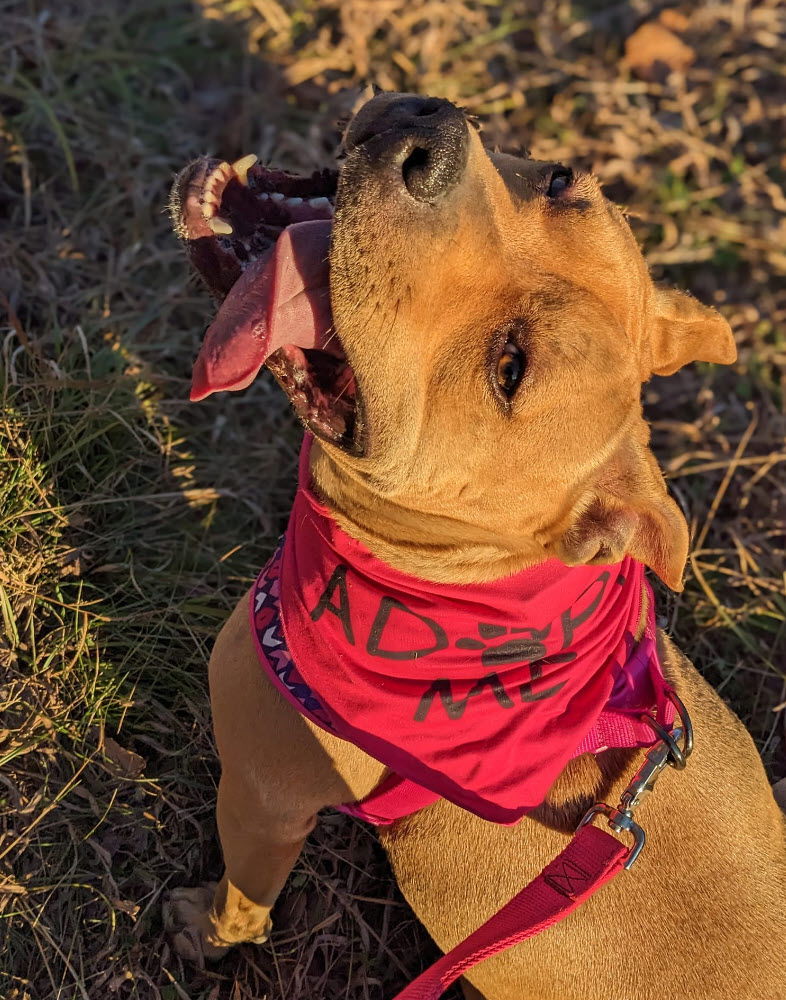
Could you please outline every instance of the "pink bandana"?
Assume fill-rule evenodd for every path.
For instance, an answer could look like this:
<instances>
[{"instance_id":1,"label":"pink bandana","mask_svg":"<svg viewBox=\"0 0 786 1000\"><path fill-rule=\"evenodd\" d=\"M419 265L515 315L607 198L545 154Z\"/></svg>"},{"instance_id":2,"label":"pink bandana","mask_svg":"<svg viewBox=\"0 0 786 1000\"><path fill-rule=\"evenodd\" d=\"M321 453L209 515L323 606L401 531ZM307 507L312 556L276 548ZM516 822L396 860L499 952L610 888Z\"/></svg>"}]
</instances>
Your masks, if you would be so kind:
<instances>
[{"instance_id":1,"label":"pink bandana","mask_svg":"<svg viewBox=\"0 0 786 1000\"><path fill-rule=\"evenodd\" d=\"M434 584L396 571L342 531L308 486L308 438L301 454L300 480L286 536L255 584L251 610L252 627L261 661L282 693L315 723L360 747L395 772L363 803L348 810L375 822L389 822L442 796L482 817L500 823L513 823L540 803L571 757L612 747L650 746L656 737L640 716L648 711L666 726L674 719L656 652L652 593L644 638L636 644L633 636L641 615L644 566L628 557L616 565L568 567L553 559L501 580L469 585Z\"/></svg>"}]
</instances>

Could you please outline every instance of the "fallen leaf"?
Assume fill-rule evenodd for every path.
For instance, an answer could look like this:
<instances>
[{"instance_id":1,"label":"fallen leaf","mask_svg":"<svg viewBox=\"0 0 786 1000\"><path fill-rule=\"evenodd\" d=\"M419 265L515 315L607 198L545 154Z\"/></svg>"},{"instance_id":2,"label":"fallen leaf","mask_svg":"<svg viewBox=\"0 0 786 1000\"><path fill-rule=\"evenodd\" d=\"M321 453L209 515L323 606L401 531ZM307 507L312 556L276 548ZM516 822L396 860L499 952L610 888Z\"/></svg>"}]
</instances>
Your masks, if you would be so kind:
<instances>
[{"instance_id":1,"label":"fallen leaf","mask_svg":"<svg viewBox=\"0 0 786 1000\"><path fill-rule=\"evenodd\" d=\"M113 905L113 907L134 919L135 920L140 910L140 906L134 902L124 899L113 898L108 901Z\"/></svg>"},{"instance_id":2,"label":"fallen leaf","mask_svg":"<svg viewBox=\"0 0 786 1000\"><path fill-rule=\"evenodd\" d=\"M109 767L110 771L122 777L129 778L137 778L142 774L146 765L146 760L141 756L120 746L112 737L105 737L102 749Z\"/></svg>"},{"instance_id":3,"label":"fallen leaf","mask_svg":"<svg viewBox=\"0 0 786 1000\"><path fill-rule=\"evenodd\" d=\"M61 556L60 563L60 573L61 577L70 576L82 576L86 566L91 560L93 556L90 550L83 548L75 548L66 552Z\"/></svg>"},{"instance_id":4,"label":"fallen leaf","mask_svg":"<svg viewBox=\"0 0 786 1000\"><path fill-rule=\"evenodd\" d=\"M659 16L659 22L665 27L675 32L681 32L686 30L689 25L689 20L687 16L676 9L664 9Z\"/></svg>"},{"instance_id":5,"label":"fallen leaf","mask_svg":"<svg viewBox=\"0 0 786 1000\"><path fill-rule=\"evenodd\" d=\"M624 61L639 78L652 82L663 81L672 71L684 71L695 61L695 51L683 42L675 33L661 23L649 22L641 26L626 40Z\"/></svg>"}]
</instances>

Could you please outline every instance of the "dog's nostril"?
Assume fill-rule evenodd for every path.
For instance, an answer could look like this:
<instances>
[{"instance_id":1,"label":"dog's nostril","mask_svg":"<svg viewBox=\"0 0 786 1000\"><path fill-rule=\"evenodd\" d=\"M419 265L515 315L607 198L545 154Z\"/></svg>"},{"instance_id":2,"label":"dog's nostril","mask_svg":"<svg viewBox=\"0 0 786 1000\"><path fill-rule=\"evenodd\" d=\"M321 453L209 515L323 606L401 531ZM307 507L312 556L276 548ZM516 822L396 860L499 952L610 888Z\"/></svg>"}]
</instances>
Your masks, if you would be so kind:
<instances>
[{"instance_id":1,"label":"dog's nostril","mask_svg":"<svg viewBox=\"0 0 786 1000\"><path fill-rule=\"evenodd\" d=\"M420 105L415 112L414 117L428 117L435 113L441 109L442 103L439 99L428 99Z\"/></svg>"},{"instance_id":2,"label":"dog's nostril","mask_svg":"<svg viewBox=\"0 0 786 1000\"><path fill-rule=\"evenodd\" d=\"M423 147L415 147L405 160L402 166L402 171L405 181L408 175L428 165L430 157L429 150Z\"/></svg>"},{"instance_id":3,"label":"dog's nostril","mask_svg":"<svg viewBox=\"0 0 786 1000\"><path fill-rule=\"evenodd\" d=\"M423 147L415 147L406 158L402 165L402 176L405 185L411 196L421 201L426 195L426 186L425 182L431 162L431 155L429 150Z\"/></svg>"}]
</instances>

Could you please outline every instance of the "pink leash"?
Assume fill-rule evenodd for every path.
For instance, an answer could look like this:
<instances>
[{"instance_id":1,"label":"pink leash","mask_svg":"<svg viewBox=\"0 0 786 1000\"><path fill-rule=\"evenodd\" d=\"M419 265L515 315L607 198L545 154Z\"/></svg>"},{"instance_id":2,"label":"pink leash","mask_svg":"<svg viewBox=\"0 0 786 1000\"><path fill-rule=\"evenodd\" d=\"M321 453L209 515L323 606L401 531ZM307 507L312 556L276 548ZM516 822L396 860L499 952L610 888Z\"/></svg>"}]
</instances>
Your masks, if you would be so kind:
<instances>
[{"instance_id":1,"label":"pink leash","mask_svg":"<svg viewBox=\"0 0 786 1000\"><path fill-rule=\"evenodd\" d=\"M686 710L673 691L668 692L680 716L680 725L669 732L650 720L661 739L649 750L643 763L626 788L616 809L600 802L589 810L569 844L543 871L485 923L425 971L396 996L394 1000L437 1000L448 987L475 965L545 930L565 918L622 870L631 867L645 844L645 832L633 819L633 811L652 788L657 778L667 764L682 770L693 747L692 726ZM609 827L616 833L626 832L634 837L634 847L629 847L608 833L589 824L599 815L607 817Z\"/></svg>"},{"instance_id":2,"label":"pink leash","mask_svg":"<svg viewBox=\"0 0 786 1000\"><path fill-rule=\"evenodd\" d=\"M531 882L484 924L429 968L398 994L395 1000L437 1000L448 987L473 966L494 955L537 934L563 919L625 867L630 851L627 846L606 832L593 826L584 826L562 852Z\"/></svg>"}]
</instances>

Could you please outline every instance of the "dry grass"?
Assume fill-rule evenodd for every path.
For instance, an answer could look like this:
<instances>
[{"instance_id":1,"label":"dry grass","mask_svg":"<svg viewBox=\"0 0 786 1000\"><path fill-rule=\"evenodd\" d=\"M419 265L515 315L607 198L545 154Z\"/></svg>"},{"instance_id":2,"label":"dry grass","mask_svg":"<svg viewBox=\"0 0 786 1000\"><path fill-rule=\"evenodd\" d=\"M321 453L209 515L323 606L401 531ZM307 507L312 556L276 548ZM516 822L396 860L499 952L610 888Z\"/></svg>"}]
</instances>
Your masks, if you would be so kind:
<instances>
[{"instance_id":1,"label":"dry grass","mask_svg":"<svg viewBox=\"0 0 786 1000\"><path fill-rule=\"evenodd\" d=\"M271 547L288 507L299 434L281 396L265 378L245 394L190 407L185 401L191 360L211 309L206 295L191 282L162 210L173 171L206 150L232 157L251 151L297 168L321 164L334 146L335 126L362 81L449 96L486 118L488 140L594 166L611 196L626 204L657 275L719 305L735 327L741 359L731 371L699 366L645 388L655 447L694 531L692 570L684 595L663 600L663 615L681 645L749 723L774 774L786 771L779 749L784 683L784 363L786 359L786 162L784 147L786 9L775 1L693 4L682 37L697 59L685 73L646 83L620 63L625 39L640 22L657 16L659 4L402 0L176 0L58 0L57 4L0 0L1 202L0 252L2 393L0 425L0 701L4 717L0 734L0 997L49 998L382 998L429 958L428 944L397 895L371 833L343 817L329 817L310 843L283 898L271 947L241 949L208 972L183 967L167 948L159 908L166 887L215 876L220 868L210 807L217 773L209 735L204 666L212 635Z\"/></svg>"}]
</instances>

